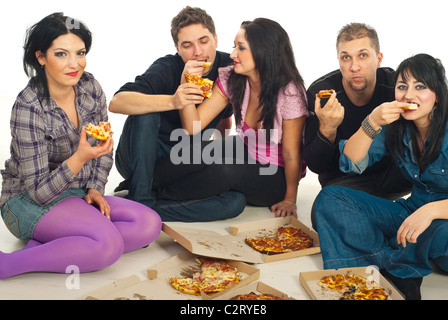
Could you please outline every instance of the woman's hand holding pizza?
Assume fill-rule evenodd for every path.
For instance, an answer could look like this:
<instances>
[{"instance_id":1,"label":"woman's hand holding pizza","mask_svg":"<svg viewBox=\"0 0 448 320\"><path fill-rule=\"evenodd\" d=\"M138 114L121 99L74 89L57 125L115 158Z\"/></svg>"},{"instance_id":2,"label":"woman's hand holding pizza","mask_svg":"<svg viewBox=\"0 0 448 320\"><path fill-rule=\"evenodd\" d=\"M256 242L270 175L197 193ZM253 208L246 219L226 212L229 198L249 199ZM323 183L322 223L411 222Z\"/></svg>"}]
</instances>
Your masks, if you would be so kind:
<instances>
[{"instance_id":1,"label":"woman's hand holding pizza","mask_svg":"<svg viewBox=\"0 0 448 320\"><path fill-rule=\"evenodd\" d=\"M111 135L107 140L100 140L98 145L92 147L87 140L87 135L86 130L84 127L81 132L80 138L80 142L77 151L74 153L79 153L80 157L83 161L87 161L93 159L103 156L112 152L113 148L114 142Z\"/></svg>"},{"instance_id":2,"label":"woman's hand holding pizza","mask_svg":"<svg viewBox=\"0 0 448 320\"><path fill-rule=\"evenodd\" d=\"M85 127L83 127L80 135L80 139L79 143L78 148L72 156L67 160L67 164L70 169L74 174L78 174L86 161L100 157L108 154L112 152L113 148L114 142L111 136L106 140L101 140L97 146L92 147L87 140L87 135Z\"/></svg>"},{"instance_id":3,"label":"woman's hand holding pizza","mask_svg":"<svg viewBox=\"0 0 448 320\"><path fill-rule=\"evenodd\" d=\"M389 124L399 119L401 114L405 111L402 109L410 104L401 102L396 101L391 102L387 102L382 104L374 109L370 115L369 120L372 125L374 129L379 129L381 126Z\"/></svg>"}]
</instances>

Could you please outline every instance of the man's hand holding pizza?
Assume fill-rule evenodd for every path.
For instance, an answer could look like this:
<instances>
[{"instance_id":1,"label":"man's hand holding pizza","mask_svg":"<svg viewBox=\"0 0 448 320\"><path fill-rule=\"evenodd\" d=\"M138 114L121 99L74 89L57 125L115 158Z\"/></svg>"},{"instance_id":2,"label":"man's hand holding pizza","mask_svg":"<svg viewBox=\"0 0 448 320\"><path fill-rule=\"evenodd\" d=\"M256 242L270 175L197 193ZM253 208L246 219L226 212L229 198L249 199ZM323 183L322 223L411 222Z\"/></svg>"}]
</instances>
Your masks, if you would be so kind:
<instances>
[{"instance_id":1,"label":"man's hand holding pizza","mask_svg":"<svg viewBox=\"0 0 448 320\"><path fill-rule=\"evenodd\" d=\"M334 91L331 96L323 107L321 105L321 98L318 96L316 96L315 105L315 113L319 120L319 131L330 141L334 144L336 137L337 129L342 122L344 118L344 113L345 109L336 98L336 94Z\"/></svg>"},{"instance_id":2,"label":"man's hand holding pizza","mask_svg":"<svg viewBox=\"0 0 448 320\"><path fill-rule=\"evenodd\" d=\"M211 63L204 60L189 60L185 65L183 72L182 71L181 82L179 83L183 84L186 83L185 75L188 74L200 76L202 77L206 73L207 69L211 66Z\"/></svg>"}]
</instances>

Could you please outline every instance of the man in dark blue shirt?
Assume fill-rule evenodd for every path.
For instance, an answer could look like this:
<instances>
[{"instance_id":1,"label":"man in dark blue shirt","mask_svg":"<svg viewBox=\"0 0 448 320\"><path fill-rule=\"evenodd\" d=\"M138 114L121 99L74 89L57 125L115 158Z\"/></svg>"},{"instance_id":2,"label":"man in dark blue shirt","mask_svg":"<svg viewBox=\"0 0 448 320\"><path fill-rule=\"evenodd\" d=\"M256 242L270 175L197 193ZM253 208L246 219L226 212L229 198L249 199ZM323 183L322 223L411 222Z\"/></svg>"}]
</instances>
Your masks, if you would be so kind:
<instances>
[{"instance_id":1,"label":"man in dark blue shirt","mask_svg":"<svg viewBox=\"0 0 448 320\"><path fill-rule=\"evenodd\" d=\"M160 58L149 67L144 74L137 76L134 82L125 84L115 95L111 101L109 108L111 112L129 115L125 123L116 152L116 165L119 172L125 179L115 191L129 189L128 198L146 205L157 211L164 221L209 221L235 217L243 211L245 206L245 197L240 193L229 191L218 197L194 201L184 202L163 200L158 202L152 195L152 184L156 162L161 159L170 156L171 148L182 140L187 139L198 140L193 137L180 137L177 131L175 142L171 136L174 130L182 128L178 108L182 105L179 100L186 96L180 93L186 72L215 81L218 75L218 68L229 65L232 61L227 53L217 51L217 36L212 18L202 9L186 7L171 21L171 32L177 53ZM232 106L228 105L201 133L201 141L210 140L210 128L217 128L222 134L231 127Z\"/></svg>"}]
</instances>

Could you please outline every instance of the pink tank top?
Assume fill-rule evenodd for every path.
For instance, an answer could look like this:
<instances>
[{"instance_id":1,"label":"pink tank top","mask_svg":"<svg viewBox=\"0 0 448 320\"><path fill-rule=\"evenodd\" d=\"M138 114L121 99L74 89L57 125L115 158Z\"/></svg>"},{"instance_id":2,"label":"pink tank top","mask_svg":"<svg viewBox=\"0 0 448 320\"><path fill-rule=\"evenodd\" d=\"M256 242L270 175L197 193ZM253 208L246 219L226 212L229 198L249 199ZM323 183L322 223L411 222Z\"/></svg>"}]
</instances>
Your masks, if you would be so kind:
<instances>
[{"instance_id":1,"label":"pink tank top","mask_svg":"<svg viewBox=\"0 0 448 320\"><path fill-rule=\"evenodd\" d=\"M283 120L298 118L304 116L308 116L308 111L306 101L295 86L292 83L279 93L277 105L277 115L274 122L274 128L270 133L270 141L267 141L262 125L260 130L255 130L248 126L244 120L249 101L250 93L249 86L247 85L241 112L243 119L242 123L236 123L236 127L239 135L247 145L250 154L253 158L262 163L268 163L284 167L284 160L282 154L282 143L281 145L283 130ZM227 93L228 81L230 74L234 67L230 66L224 68L220 68L218 77L216 83L222 92L231 100ZM306 171L306 164L302 161L302 176L304 176Z\"/></svg>"}]
</instances>

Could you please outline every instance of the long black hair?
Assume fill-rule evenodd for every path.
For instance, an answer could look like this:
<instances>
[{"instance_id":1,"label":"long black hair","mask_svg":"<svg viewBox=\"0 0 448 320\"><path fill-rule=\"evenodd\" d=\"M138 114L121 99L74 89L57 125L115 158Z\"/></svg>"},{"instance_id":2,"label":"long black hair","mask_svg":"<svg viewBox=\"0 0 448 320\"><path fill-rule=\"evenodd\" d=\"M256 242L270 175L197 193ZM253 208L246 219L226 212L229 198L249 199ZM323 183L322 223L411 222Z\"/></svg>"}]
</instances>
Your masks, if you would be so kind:
<instances>
[{"instance_id":1,"label":"long black hair","mask_svg":"<svg viewBox=\"0 0 448 320\"><path fill-rule=\"evenodd\" d=\"M428 137L429 147L423 154L418 146L419 133L413 121L408 121L402 118L390 124L387 133L387 141L389 150L392 156L397 160L399 156L403 157L403 139L406 132L409 129L411 133L413 155L422 171L439 156L448 118L448 90L447 81L444 68L441 61L427 54L418 54L403 61L396 70L395 77L395 83L400 75L405 81L411 75L418 81L422 83L435 93L437 101L432 112Z\"/></svg>"},{"instance_id":2,"label":"long black hair","mask_svg":"<svg viewBox=\"0 0 448 320\"><path fill-rule=\"evenodd\" d=\"M263 121L263 127L266 131L267 137L269 138L269 130L273 128L279 91L292 82L299 88L299 92L303 94L304 82L295 64L295 58L288 34L277 22L264 18L258 18L252 21L246 21L242 23L241 28L245 30L247 40L251 49L256 68L260 77L261 87L261 92L259 98L259 106L262 110L259 121ZM242 119L241 108L246 88L246 76L240 75L232 72L229 79L229 92L232 97L231 101L234 107L235 120L238 125Z\"/></svg>"},{"instance_id":3,"label":"long black hair","mask_svg":"<svg viewBox=\"0 0 448 320\"><path fill-rule=\"evenodd\" d=\"M54 40L58 37L65 34L72 33L80 37L83 41L85 45L86 53L90 50L92 42L92 35L88 28L81 22L72 18L63 15L63 13L53 13L32 26L27 31L24 46L23 68L26 74L37 89L41 99L45 99L49 97L47 81L44 68L40 64L36 56L36 52L40 51L44 55L51 46Z\"/></svg>"}]
</instances>

